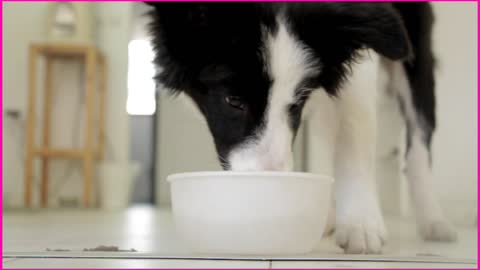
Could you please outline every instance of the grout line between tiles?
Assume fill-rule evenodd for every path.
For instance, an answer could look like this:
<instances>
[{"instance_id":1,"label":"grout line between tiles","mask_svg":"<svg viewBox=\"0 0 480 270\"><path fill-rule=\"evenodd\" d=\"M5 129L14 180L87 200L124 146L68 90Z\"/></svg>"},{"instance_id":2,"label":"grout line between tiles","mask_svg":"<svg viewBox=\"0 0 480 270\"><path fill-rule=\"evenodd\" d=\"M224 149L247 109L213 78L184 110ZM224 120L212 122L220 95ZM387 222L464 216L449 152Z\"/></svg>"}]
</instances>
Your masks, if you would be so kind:
<instances>
[{"instance_id":1,"label":"grout line between tiles","mask_svg":"<svg viewBox=\"0 0 480 270\"><path fill-rule=\"evenodd\" d=\"M388 262L442 263L455 264L461 264L465 263L469 264L478 262L476 260L468 259L455 259L443 258L421 257L415 257L383 258L368 256L368 255L352 257L322 256L321 258L307 257L284 257L272 258L250 257L243 257L207 256L167 255L161 255L149 253L141 254L135 254L127 253L121 254L109 252L92 252L86 253L80 252L43 252L34 254L30 252L7 252L2 255L6 258L73 258L84 259L88 258L99 259L153 259L176 260L209 260L240 261L270 261L274 262L281 261L339 261Z\"/></svg>"}]
</instances>

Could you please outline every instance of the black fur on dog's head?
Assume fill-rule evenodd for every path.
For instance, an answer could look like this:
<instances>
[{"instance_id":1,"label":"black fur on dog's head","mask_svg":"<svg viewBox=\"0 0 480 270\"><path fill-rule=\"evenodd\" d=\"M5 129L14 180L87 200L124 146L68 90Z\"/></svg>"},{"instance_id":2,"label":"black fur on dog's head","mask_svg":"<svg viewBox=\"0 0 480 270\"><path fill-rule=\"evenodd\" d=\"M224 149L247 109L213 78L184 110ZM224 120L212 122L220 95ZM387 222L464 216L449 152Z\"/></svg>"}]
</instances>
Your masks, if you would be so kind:
<instances>
[{"instance_id":1,"label":"black fur on dog's head","mask_svg":"<svg viewBox=\"0 0 480 270\"><path fill-rule=\"evenodd\" d=\"M403 59L410 55L410 46L402 21L389 4L379 3L176 3L164 3L148 2L153 8L149 15L152 21L150 26L153 47L156 53L155 64L162 69L156 80L173 93L183 92L191 98L205 117L213 137L220 160L226 169L251 170L286 170L291 168L292 142L299 126L303 107L313 89L322 89L334 97L348 76L350 64L355 61L360 49L369 48L390 59Z\"/></svg>"}]
</instances>

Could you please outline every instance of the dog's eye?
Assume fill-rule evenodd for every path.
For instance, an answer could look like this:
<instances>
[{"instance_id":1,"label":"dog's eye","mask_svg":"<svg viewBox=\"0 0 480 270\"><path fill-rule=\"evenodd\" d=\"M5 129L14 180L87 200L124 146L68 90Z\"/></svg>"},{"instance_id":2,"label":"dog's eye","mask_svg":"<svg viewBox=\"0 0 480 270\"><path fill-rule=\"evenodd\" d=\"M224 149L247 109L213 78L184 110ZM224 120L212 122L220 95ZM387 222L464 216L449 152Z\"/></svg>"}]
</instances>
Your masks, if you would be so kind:
<instances>
[{"instance_id":1,"label":"dog's eye","mask_svg":"<svg viewBox=\"0 0 480 270\"><path fill-rule=\"evenodd\" d=\"M232 107L239 110L245 111L246 107L246 106L240 98L236 96L228 96L226 97L225 98L225 102L231 106Z\"/></svg>"}]
</instances>

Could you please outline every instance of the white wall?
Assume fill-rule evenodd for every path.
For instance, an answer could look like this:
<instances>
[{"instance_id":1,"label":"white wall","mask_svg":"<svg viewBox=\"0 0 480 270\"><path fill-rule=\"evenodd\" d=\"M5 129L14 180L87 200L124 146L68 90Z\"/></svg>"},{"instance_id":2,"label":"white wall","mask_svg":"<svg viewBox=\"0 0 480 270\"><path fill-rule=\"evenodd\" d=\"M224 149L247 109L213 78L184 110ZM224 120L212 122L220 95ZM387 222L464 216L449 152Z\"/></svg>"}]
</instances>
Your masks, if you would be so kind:
<instances>
[{"instance_id":1,"label":"white wall","mask_svg":"<svg viewBox=\"0 0 480 270\"><path fill-rule=\"evenodd\" d=\"M434 173L437 183L436 190L449 214L460 220L469 220L475 215L477 196L477 147L476 143L477 133L476 111L477 107L476 30L476 3L434 3L437 20L434 33L435 49L438 59L437 86L438 100L438 129L434 139ZM107 132L110 148L107 158L125 161L129 156L129 138L128 117L125 112L125 103L127 91L127 49L130 33L131 3L96 3L98 44L107 57L109 64L109 82ZM203 122L193 119L191 113L183 110L179 101L171 101L162 97L159 104L160 116L158 152L159 156L157 181L159 181L157 192L162 202L168 201L168 186L164 185L164 179L169 173L181 171L219 169L209 134ZM3 109L17 109L25 116L27 93L27 58L28 46L31 42L44 40L47 3L23 3L5 2L4 6L3 81ZM3 172L4 202L11 206L21 206L23 201L23 154L24 139L23 120L19 122L3 117ZM72 80L82 72L79 65L66 69L67 63L58 63L55 68L62 79L55 82L59 90L55 108L57 125L54 134L56 144L69 145L72 141L75 124L84 118L71 118L77 109L78 102L76 98L82 89ZM81 181L77 164L73 166L73 173L59 192L63 195L80 196ZM52 187L56 187L70 163L55 161ZM318 171L313 158L309 167ZM315 144L314 138L309 136L309 144ZM81 133L76 139L81 142Z\"/></svg>"},{"instance_id":2,"label":"white wall","mask_svg":"<svg viewBox=\"0 0 480 270\"><path fill-rule=\"evenodd\" d=\"M29 42L42 40L45 35L44 27L32 27L46 20L47 8L47 3L29 4L31 3L10 3L3 4L3 77L2 94L4 111L8 109L20 110L25 115L26 109L27 94L28 46ZM3 160L3 186L4 204L19 205L23 202L23 174L24 162L23 158L24 146L24 133L23 124L7 120L3 111L3 124L3 148L2 152Z\"/></svg>"},{"instance_id":3,"label":"white wall","mask_svg":"<svg viewBox=\"0 0 480 270\"><path fill-rule=\"evenodd\" d=\"M109 157L119 161L125 161L129 159L129 119L126 111L127 89L128 59L128 44L130 41L131 35L132 3L126 2L96 2L98 22L97 42L98 46L105 56L108 61L109 74L108 75L108 99L107 124L106 128L107 132L107 137L115 151L115 153Z\"/></svg>"},{"instance_id":4,"label":"white wall","mask_svg":"<svg viewBox=\"0 0 480 270\"><path fill-rule=\"evenodd\" d=\"M162 89L157 108L159 114L158 121L157 155L156 200L161 204L170 204L170 198L169 186L166 179L169 174L174 173L193 171L198 171L221 170L216 157L214 145L205 122L200 118L195 117L196 113L193 107L188 107L182 97L174 98L167 95Z\"/></svg>"},{"instance_id":5,"label":"white wall","mask_svg":"<svg viewBox=\"0 0 480 270\"><path fill-rule=\"evenodd\" d=\"M3 159L4 169L3 173L4 203L7 207L19 207L23 205L24 171L24 125L26 113L27 89L27 65L28 47L31 43L45 40L48 3L20 3L8 2L3 5L4 22L3 65L4 69L3 92ZM96 26L98 46L106 57L109 69L108 80L108 87L106 133L108 142L107 158L122 161L129 160L129 138L128 119L125 109L127 89L127 47L130 36L131 3L95 3L97 19ZM74 138L77 143L82 143L83 103L83 93L79 78L83 75L82 66L77 63L63 60L54 64L55 80L54 78L55 93L53 113L53 146L71 146ZM51 166L51 192L58 194L50 200L53 206L57 203L58 196L81 198L81 181L80 174L81 164L77 162L53 161ZM4 113L6 109L14 109L21 112L22 118L18 121L6 118ZM39 180L39 171L36 170L35 181ZM33 191L38 193L38 184ZM41 122L41 113L37 118ZM38 129L37 134L42 132ZM79 132L78 136L73 134Z\"/></svg>"},{"instance_id":6,"label":"white wall","mask_svg":"<svg viewBox=\"0 0 480 270\"><path fill-rule=\"evenodd\" d=\"M434 176L437 183L437 191L442 200L443 206L448 207L447 212L456 219L473 223L476 216L477 194L477 79L477 3L452 3L434 3L437 20L434 36L434 47L438 59L437 82L437 102L438 128L433 143Z\"/></svg>"}]
</instances>

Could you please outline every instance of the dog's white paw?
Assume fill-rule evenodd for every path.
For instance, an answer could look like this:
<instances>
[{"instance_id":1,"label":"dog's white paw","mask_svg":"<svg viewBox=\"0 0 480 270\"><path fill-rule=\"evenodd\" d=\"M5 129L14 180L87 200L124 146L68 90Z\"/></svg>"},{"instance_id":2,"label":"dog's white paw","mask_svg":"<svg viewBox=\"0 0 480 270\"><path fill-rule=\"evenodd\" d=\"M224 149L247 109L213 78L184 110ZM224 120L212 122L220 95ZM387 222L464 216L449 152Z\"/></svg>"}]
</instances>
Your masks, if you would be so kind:
<instances>
[{"instance_id":1,"label":"dog's white paw","mask_svg":"<svg viewBox=\"0 0 480 270\"><path fill-rule=\"evenodd\" d=\"M359 221L347 224L337 224L336 229L336 241L339 246L344 249L344 252L350 254L377 254L381 253L382 248L387 239L387 235L383 221L376 220L374 222L366 220L357 220Z\"/></svg>"},{"instance_id":2,"label":"dog's white paw","mask_svg":"<svg viewBox=\"0 0 480 270\"><path fill-rule=\"evenodd\" d=\"M445 220L438 220L436 221L425 222L419 225L419 231L423 239L430 241L452 242L457 239L457 234L453 227Z\"/></svg>"}]
</instances>

